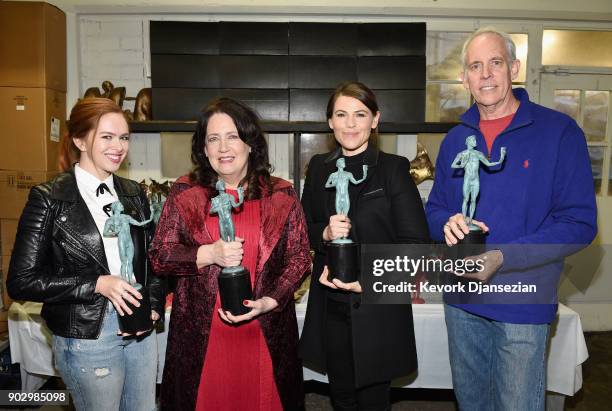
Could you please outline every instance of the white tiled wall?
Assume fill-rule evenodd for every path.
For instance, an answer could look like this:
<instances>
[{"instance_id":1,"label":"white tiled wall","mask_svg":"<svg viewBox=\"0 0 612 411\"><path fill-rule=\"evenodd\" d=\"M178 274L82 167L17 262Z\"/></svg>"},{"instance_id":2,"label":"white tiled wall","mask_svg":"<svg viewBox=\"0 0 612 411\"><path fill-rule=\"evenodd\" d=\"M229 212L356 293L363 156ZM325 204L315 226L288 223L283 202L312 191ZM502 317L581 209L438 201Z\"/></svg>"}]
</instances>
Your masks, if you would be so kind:
<instances>
[{"instance_id":1,"label":"white tiled wall","mask_svg":"<svg viewBox=\"0 0 612 411\"><path fill-rule=\"evenodd\" d=\"M126 95L134 98L143 87L150 87L150 80L147 76L148 42L145 38L148 34L148 19L102 16L80 16L78 22L79 68L79 95L81 96L88 87L101 87L102 81L109 80L117 87L126 87ZM158 133L143 134L133 133L131 137L129 154L119 174L138 181L147 178L162 179L161 170L160 137ZM126 101L123 108L133 110L133 102Z\"/></svg>"},{"instance_id":2,"label":"white tiled wall","mask_svg":"<svg viewBox=\"0 0 612 411\"><path fill-rule=\"evenodd\" d=\"M146 67L148 59L143 36L148 35L148 29L144 26L149 23L141 18L125 19L114 18L103 16L99 17L83 16L79 18L78 28L79 62L80 82L79 86L81 96L88 87L101 87L102 81L109 80L117 87L126 87L127 96L135 97L140 89L150 86L150 81L146 76ZM126 108L130 108L134 105L126 102Z\"/></svg>"}]
</instances>

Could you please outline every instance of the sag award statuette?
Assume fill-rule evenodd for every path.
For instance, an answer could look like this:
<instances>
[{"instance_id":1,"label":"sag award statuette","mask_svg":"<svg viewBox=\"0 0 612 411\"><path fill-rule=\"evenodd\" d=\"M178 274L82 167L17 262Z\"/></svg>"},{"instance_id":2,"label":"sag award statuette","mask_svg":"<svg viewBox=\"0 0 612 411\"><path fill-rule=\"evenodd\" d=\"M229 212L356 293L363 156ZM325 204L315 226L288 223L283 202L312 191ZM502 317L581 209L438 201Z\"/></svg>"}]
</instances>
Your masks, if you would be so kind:
<instances>
[{"instance_id":1,"label":"sag award statuette","mask_svg":"<svg viewBox=\"0 0 612 411\"><path fill-rule=\"evenodd\" d=\"M133 334L139 331L145 331L151 329L153 324L151 317L151 307L148 290L144 285L139 284L136 280L133 270L134 246L131 235L130 225L142 227L150 223L151 219L139 222L128 215L122 214L124 210L122 203L116 201L111 204L112 215L106 220L103 233L104 237L117 237L121 266L120 273L122 278L140 292L143 298L139 300L140 306L136 307L126 300L125 302L132 311L132 315L119 316L119 324L122 332Z\"/></svg>"},{"instance_id":2,"label":"sag award statuette","mask_svg":"<svg viewBox=\"0 0 612 411\"><path fill-rule=\"evenodd\" d=\"M486 241L484 232L472 222L475 211L480 186L479 179L479 168L481 162L488 167L495 166L503 162L506 155L506 148L502 146L499 161L495 162L490 162L483 153L475 149L476 145L476 139L474 135L471 135L466 138L466 143L467 149L457 154L451 165L452 168L464 168L462 214L464 215L470 231L458 244L462 246L459 252L458 258L463 258L467 256L480 254L485 251L484 246Z\"/></svg>"},{"instance_id":3,"label":"sag award statuette","mask_svg":"<svg viewBox=\"0 0 612 411\"><path fill-rule=\"evenodd\" d=\"M359 270L359 244L347 238L339 238L326 243L327 257L327 264L329 271L328 277L329 281L336 278L345 283L356 281ZM363 165L363 176L360 180L356 180L351 172L345 171L345 159L341 157L336 162L337 170L328 177L325 188L336 188L335 202L336 214L341 214L347 216L350 208L350 202L348 190L349 183L359 184L366 179L368 169L367 165Z\"/></svg>"},{"instance_id":4,"label":"sag award statuette","mask_svg":"<svg viewBox=\"0 0 612 411\"><path fill-rule=\"evenodd\" d=\"M252 288L249 270L242 266L223 268L218 278L219 289L222 309L230 312L234 315L241 315L250 311L250 308L243 306L243 300L252 300ZM216 184L216 188L219 193L216 197L212 198L210 213L217 213L219 217L219 230L221 239L228 242L235 241L235 230L231 215L232 208L238 208L243 202L243 187L238 187L238 202L236 203L233 196L225 192L225 185L222 180L218 180Z\"/></svg>"}]
</instances>

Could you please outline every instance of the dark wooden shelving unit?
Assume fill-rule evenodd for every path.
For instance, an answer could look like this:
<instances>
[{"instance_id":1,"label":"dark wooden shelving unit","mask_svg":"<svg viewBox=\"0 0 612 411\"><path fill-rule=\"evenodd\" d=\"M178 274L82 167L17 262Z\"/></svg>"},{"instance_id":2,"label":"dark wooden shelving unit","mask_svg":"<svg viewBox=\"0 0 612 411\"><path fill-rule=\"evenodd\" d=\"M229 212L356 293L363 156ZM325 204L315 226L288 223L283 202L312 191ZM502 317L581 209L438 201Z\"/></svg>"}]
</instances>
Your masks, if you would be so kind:
<instances>
[{"instance_id":1,"label":"dark wooden shelving unit","mask_svg":"<svg viewBox=\"0 0 612 411\"><path fill-rule=\"evenodd\" d=\"M424 133L446 133L458 123L383 123L380 124L379 133L409 134ZM326 133L330 132L329 125L325 122L307 122L273 121L263 121L262 126L265 132L270 133ZM194 132L197 121L147 121L145 122L130 122L130 128L132 132L145 133L174 132Z\"/></svg>"}]
</instances>

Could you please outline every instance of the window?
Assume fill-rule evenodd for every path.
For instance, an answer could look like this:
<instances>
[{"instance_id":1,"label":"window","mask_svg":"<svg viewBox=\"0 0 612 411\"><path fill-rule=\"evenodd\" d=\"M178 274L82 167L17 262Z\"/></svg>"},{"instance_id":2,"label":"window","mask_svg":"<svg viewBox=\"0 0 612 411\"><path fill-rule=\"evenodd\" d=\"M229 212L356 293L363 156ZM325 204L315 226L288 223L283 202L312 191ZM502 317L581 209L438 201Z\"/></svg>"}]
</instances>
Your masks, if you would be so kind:
<instances>
[{"instance_id":1,"label":"window","mask_svg":"<svg viewBox=\"0 0 612 411\"><path fill-rule=\"evenodd\" d=\"M542 65L558 65L592 67L605 67L612 68L612 36L612 31L588 31L566 30L544 30L542 44Z\"/></svg>"},{"instance_id":2,"label":"window","mask_svg":"<svg viewBox=\"0 0 612 411\"><path fill-rule=\"evenodd\" d=\"M553 108L566 114L573 118L580 126L584 131L587 141L594 180L595 190L597 194L602 194L603 185L604 167L605 162L609 148L609 143L606 137L607 129L607 124L610 101L610 91L602 90L574 89L554 89L554 104ZM608 194L612 194L612 184L608 184Z\"/></svg>"},{"instance_id":3,"label":"window","mask_svg":"<svg viewBox=\"0 0 612 411\"><path fill-rule=\"evenodd\" d=\"M460 74L462 70L461 51L463 44L471 33L465 32L428 31L426 55L427 61L426 110L426 122L453 122L459 120L459 115L468 109L471 103L471 98L468 91L464 89L460 79ZM521 62L521 68L515 85L524 85L526 78L526 68L528 45L528 34L510 34L516 46L517 57Z\"/></svg>"}]
</instances>

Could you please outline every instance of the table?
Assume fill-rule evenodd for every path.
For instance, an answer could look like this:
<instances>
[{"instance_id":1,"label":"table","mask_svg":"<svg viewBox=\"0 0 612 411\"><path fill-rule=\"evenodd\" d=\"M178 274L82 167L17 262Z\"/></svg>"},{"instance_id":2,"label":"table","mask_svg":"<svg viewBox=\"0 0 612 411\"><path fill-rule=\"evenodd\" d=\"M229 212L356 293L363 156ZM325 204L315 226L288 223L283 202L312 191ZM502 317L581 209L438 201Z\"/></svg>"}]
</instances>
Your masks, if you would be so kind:
<instances>
[{"instance_id":1,"label":"table","mask_svg":"<svg viewBox=\"0 0 612 411\"><path fill-rule=\"evenodd\" d=\"M9 339L12 363L20 363L22 391L27 392L32 392L37 390L47 381L50 376L60 376L53 365L52 344L52 333L46 326L40 314L42 303L27 302L21 303L13 302L9 310L8 317ZM157 333L158 346L159 350L157 383L161 383L165 354L167 331L167 327L164 332ZM166 313L166 321L169 321L169 313Z\"/></svg>"},{"instance_id":2,"label":"table","mask_svg":"<svg viewBox=\"0 0 612 411\"><path fill-rule=\"evenodd\" d=\"M58 375L53 366L51 346L51 335L40 315L41 303L26 302L22 304L13 303L9 311L9 334L12 362L21 364L22 382L23 390L30 392L40 388L49 376ZM589 357L579 315L560 303L556 321L552 325L548 351L547 376L547 391L572 396L582 387L582 363ZM415 334L417 353L419 360L419 371L417 376L411 380L399 381L399 385L411 388L425 388L452 389L452 382L448 354L447 337L442 304L413 305ZM165 331L157 334L159 353L159 360L157 380L160 384L163 369L167 335ZM326 376L304 367L304 380L327 381ZM303 325L306 307L306 302L295 305L300 333ZM169 313L166 313L166 328L169 321Z\"/></svg>"},{"instance_id":3,"label":"table","mask_svg":"<svg viewBox=\"0 0 612 411\"><path fill-rule=\"evenodd\" d=\"M416 345L419 366L418 375L410 380L399 380L394 384L409 388L419 388L452 389L452 379L449 359L446 328L442 304L422 304L413 306L413 311ZM551 339L549 340L547 366L547 391L572 396L582 388L582 363L589 357L579 315L564 305L559 304L557 318L551 328ZM327 382L327 377L308 368L304 368L304 380L315 380ZM300 305L296 306L299 328L301 333L305 311L305 306Z\"/></svg>"}]
</instances>

